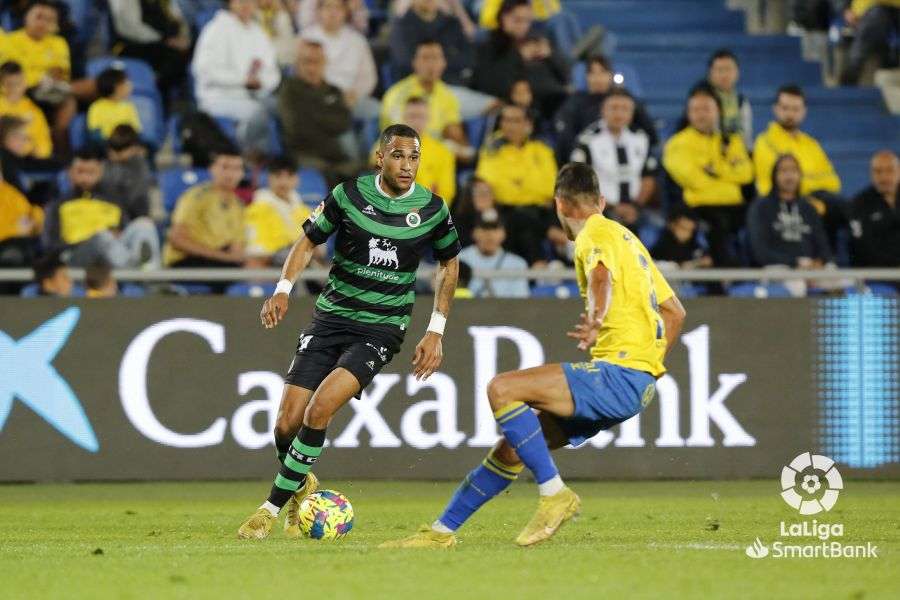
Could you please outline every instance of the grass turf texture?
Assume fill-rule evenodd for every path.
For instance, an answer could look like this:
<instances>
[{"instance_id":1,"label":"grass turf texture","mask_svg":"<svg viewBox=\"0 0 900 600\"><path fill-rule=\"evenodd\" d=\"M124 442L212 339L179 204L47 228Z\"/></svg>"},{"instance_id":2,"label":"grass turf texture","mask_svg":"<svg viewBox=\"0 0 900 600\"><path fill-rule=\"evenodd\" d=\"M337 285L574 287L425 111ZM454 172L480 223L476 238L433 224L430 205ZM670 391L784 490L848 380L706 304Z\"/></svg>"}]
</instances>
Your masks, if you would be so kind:
<instances>
[{"instance_id":1,"label":"grass turf texture","mask_svg":"<svg viewBox=\"0 0 900 600\"><path fill-rule=\"evenodd\" d=\"M835 508L817 520L845 523L844 543L874 542L880 550L878 559L749 559L743 550L757 535L768 545L778 536L779 521L796 522L802 520L779 497L778 482L573 482L583 501L582 518L565 526L553 540L528 550L515 547L512 541L537 504L535 486L521 482L481 510L461 531L461 544L452 551L379 550L377 543L409 534L440 511L456 484L444 482L324 482L324 486L345 492L354 505L357 520L349 537L335 543L285 539L279 527L267 541L236 540L236 528L269 491L267 482L27 485L0 485L0 598L15 598L413 598L417 599L662 597L707 598L895 598L900 585L900 482L848 482Z\"/></svg>"}]
</instances>

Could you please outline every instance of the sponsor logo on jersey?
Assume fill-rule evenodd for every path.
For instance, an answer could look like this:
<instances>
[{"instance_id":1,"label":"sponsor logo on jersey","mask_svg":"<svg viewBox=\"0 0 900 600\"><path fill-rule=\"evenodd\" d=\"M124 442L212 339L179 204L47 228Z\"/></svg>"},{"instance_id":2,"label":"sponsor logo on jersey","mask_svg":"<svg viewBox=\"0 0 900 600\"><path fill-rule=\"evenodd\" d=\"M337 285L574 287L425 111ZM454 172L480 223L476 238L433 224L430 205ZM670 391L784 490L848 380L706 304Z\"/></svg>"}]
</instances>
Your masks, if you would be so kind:
<instances>
[{"instance_id":1,"label":"sponsor logo on jersey","mask_svg":"<svg viewBox=\"0 0 900 600\"><path fill-rule=\"evenodd\" d=\"M397 246L391 244L388 240L379 238L371 238L369 242L369 260L367 266L391 267L395 269L399 268L399 261L397 251Z\"/></svg>"}]
</instances>

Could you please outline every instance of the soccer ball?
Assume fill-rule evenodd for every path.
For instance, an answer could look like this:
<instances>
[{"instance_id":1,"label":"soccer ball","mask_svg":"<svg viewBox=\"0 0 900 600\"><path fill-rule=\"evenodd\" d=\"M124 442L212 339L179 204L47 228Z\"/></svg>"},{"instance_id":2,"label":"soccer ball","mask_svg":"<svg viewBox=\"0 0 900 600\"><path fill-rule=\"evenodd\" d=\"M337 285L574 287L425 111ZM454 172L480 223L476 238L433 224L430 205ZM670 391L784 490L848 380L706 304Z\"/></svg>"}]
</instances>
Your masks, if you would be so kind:
<instances>
[{"instance_id":1,"label":"soccer ball","mask_svg":"<svg viewBox=\"0 0 900 600\"><path fill-rule=\"evenodd\" d=\"M299 513L301 533L310 538L321 540L331 540L341 538L347 534L352 528L354 520L354 514L352 506L346 496L339 492L331 490L320 490L304 498L300 505Z\"/></svg>"}]
</instances>

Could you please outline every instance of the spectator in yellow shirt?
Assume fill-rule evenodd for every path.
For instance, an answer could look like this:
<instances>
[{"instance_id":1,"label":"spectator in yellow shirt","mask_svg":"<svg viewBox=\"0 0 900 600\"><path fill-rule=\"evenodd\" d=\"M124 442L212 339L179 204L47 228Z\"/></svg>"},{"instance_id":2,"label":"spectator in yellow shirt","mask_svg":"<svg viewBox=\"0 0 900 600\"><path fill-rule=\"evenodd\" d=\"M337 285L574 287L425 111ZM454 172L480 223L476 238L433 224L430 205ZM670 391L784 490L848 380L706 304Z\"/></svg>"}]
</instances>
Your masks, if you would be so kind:
<instances>
[{"instance_id":1,"label":"spectator in yellow shirt","mask_svg":"<svg viewBox=\"0 0 900 600\"><path fill-rule=\"evenodd\" d=\"M470 160L474 155L474 149L469 145L466 134L461 122L460 109L460 102L448 86L441 80L447 65L442 46L434 40L425 40L417 46L412 64L413 73L390 87L383 97L380 121L382 129L392 124L401 122L407 101L412 97L423 97L428 103L430 111L427 133L434 138L443 139L451 148L459 160Z\"/></svg>"},{"instance_id":2,"label":"spectator in yellow shirt","mask_svg":"<svg viewBox=\"0 0 900 600\"><path fill-rule=\"evenodd\" d=\"M0 115L11 115L22 119L27 125L27 131L30 141L28 155L38 158L48 158L52 153L52 144L49 126L43 113L40 109L26 94L27 87L21 65L14 61L8 61L0 65Z\"/></svg>"},{"instance_id":3,"label":"spectator in yellow shirt","mask_svg":"<svg viewBox=\"0 0 900 600\"><path fill-rule=\"evenodd\" d=\"M281 157L271 160L268 166L268 187L256 191L252 202L245 211L248 266L262 267L271 264L279 266L284 262L291 247L298 237L302 224L310 215L310 211L303 202L296 189L299 182L296 162L286 157Z\"/></svg>"},{"instance_id":4,"label":"spectator in yellow shirt","mask_svg":"<svg viewBox=\"0 0 900 600\"><path fill-rule=\"evenodd\" d=\"M484 28L492 30L497 28L498 24L498 16L503 0L484 0L479 17L479 25ZM535 20L540 21L545 21L560 12L560 0L531 0L531 5Z\"/></svg>"},{"instance_id":5,"label":"spectator in yellow shirt","mask_svg":"<svg viewBox=\"0 0 900 600\"><path fill-rule=\"evenodd\" d=\"M403 117L402 123L409 125L419 133L421 142L419 167L416 179L417 183L427 188L444 199L447 204L452 204L456 193L456 159L451 150L438 139L431 136L427 131L427 126L430 116L430 109L427 101L420 97L412 97L407 102Z\"/></svg>"},{"instance_id":6,"label":"spectator in yellow shirt","mask_svg":"<svg viewBox=\"0 0 900 600\"><path fill-rule=\"evenodd\" d=\"M716 266L736 266L739 262L732 252L734 237L744 224L745 208L741 187L753 181L753 170L751 161L741 136L737 134L723 136L719 129L721 111L718 98L714 90L706 83L693 88L687 104L687 125L667 142L664 149L663 164L670 176L683 190L684 201L708 227L711 255Z\"/></svg>"},{"instance_id":7,"label":"spectator in yellow shirt","mask_svg":"<svg viewBox=\"0 0 900 600\"><path fill-rule=\"evenodd\" d=\"M10 268L17 267L25 267L31 264L34 259L39 236L43 230L44 214L41 208L30 203L26 197L18 190L0 177L0 267Z\"/></svg>"},{"instance_id":8,"label":"spectator in yellow shirt","mask_svg":"<svg viewBox=\"0 0 900 600\"><path fill-rule=\"evenodd\" d=\"M97 76L97 87L100 98L91 104L87 116L87 126L91 135L102 140L106 140L118 125L128 125L141 132L141 123L135 106L129 99L133 90L133 86L124 70L113 68L107 68Z\"/></svg>"},{"instance_id":9,"label":"spectator in yellow shirt","mask_svg":"<svg viewBox=\"0 0 900 600\"><path fill-rule=\"evenodd\" d=\"M839 193L841 189L841 182L825 152L814 138L799 130L806 116L805 97L801 88L793 85L782 86L778 91L773 109L775 119L766 130L757 136L754 146L754 162L756 174L756 187L760 196L767 196L772 188L771 174L776 161L782 154L791 154L798 160L803 174L801 195L806 196L816 192Z\"/></svg>"},{"instance_id":10,"label":"spectator in yellow shirt","mask_svg":"<svg viewBox=\"0 0 900 600\"><path fill-rule=\"evenodd\" d=\"M543 142L530 139L534 124L534 117L520 106L509 104L501 109L499 131L487 140L479 155L476 176L487 183L493 191L496 201L507 224L508 236L506 245L509 251L523 257L530 265L542 260L541 247L548 229L555 221L555 213L549 208L553 197L557 166L553 150Z\"/></svg>"}]
</instances>

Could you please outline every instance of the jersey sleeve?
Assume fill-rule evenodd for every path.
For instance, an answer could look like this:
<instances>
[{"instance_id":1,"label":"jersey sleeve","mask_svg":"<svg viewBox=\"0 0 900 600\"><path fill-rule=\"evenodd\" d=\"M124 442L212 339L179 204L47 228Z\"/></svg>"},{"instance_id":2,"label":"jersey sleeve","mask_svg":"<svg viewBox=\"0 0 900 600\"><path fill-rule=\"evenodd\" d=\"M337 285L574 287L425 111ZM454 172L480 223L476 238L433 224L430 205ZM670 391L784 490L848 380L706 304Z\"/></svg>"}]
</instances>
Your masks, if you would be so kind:
<instances>
[{"instance_id":1,"label":"jersey sleeve","mask_svg":"<svg viewBox=\"0 0 900 600\"><path fill-rule=\"evenodd\" d=\"M583 266L585 277L589 279L591 273L598 264L602 263L615 280L618 270L618 258L613 251L613 245L605 235L599 232L593 232L588 236L579 236L576 246L576 258Z\"/></svg>"},{"instance_id":2,"label":"jersey sleeve","mask_svg":"<svg viewBox=\"0 0 900 600\"><path fill-rule=\"evenodd\" d=\"M434 258L440 261L448 260L457 256L461 250L461 246L458 234L449 211L446 205L442 208L443 216L439 223L434 228L432 234L432 246Z\"/></svg>"},{"instance_id":3,"label":"jersey sleeve","mask_svg":"<svg viewBox=\"0 0 900 600\"><path fill-rule=\"evenodd\" d=\"M304 234L316 245L324 243L336 229L342 218L342 211L332 191L310 215L303 225Z\"/></svg>"}]
</instances>

